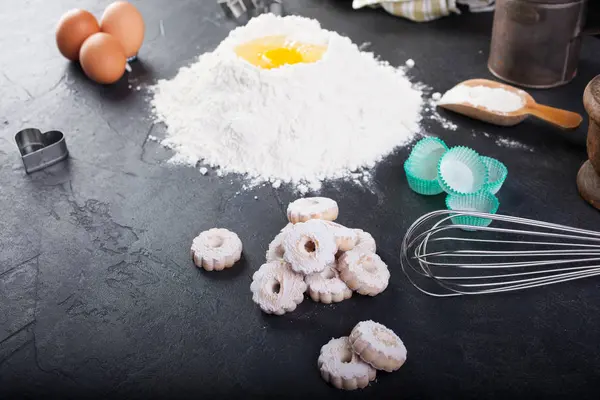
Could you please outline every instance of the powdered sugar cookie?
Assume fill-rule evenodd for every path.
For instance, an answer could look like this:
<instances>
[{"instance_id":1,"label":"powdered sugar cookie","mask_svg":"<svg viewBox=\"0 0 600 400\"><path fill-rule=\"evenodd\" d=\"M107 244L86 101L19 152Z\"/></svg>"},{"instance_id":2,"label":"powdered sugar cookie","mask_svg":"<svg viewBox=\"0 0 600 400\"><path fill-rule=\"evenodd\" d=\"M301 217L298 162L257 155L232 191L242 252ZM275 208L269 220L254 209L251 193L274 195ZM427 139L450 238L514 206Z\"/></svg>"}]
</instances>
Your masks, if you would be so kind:
<instances>
[{"instance_id":1,"label":"powdered sugar cookie","mask_svg":"<svg viewBox=\"0 0 600 400\"><path fill-rule=\"evenodd\" d=\"M376 253L376 243L373 237L367 232L360 229L354 229L354 231L357 235L357 240L355 244L355 248L360 249L365 252Z\"/></svg>"},{"instance_id":2,"label":"powdered sugar cookie","mask_svg":"<svg viewBox=\"0 0 600 400\"><path fill-rule=\"evenodd\" d=\"M292 270L305 274L310 274L323 271L327 265L331 264L334 260L337 247L334 235L332 229L321 220L310 220L303 223L297 223L289 229L283 241L284 260L291 264Z\"/></svg>"},{"instance_id":3,"label":"powdered sugar cookie","mask_svg":"<svg viewBox=\"0 0 600 400\"><path fill-rule=\"evenodd\" d=\"M286 234L295 224L288 223L285 227L281 229L279 233L270 244L267 252L266 253L266 261L268 262L276 260L283 260L284 249L283 248L283 240Z\"/></svg>"},{"instance_id":4,"label":"powdered sugar cookie","mask_svg":"<svg viewBox=\"0 0 600 400\"><path fill-rule=\"evenodd\" d=\"M363 361L352 351L348 337L340 337L342 338L332 339L325 345L321 349L318 361L318 365L323 379L339 389L352 390L368 386L369 382L374 380L376 376L376 370L371 366Z\"/></svg>"},{"instance_id":5,"label":"powdered sugar cookie","mask_svg":"<svg viewBox=\"0 0 600 400\"><path fill-rule=\"evenodd\" d=\"M356 243L358 239L358 235L356 231L334 222L329 221L325 221L333 230L336 241L337 246L339 251L348 251L354 248Z\"/></svg>"},{"instance_id":6,"label":"powdered sugar cookie","mask_svg":"<svg viewBox=\"0 0 600 400\"><path fill-rule=\"evenodd\" d=\"M387 288L390 276L387 266L377 254L364 252L359 249L355 249L343 254L338 261L338 270L340 273L340 278L347 284L350 289L354 290L363 295L367 295L374 296L382 292Z\"/></svg>"},{"instance_id":7,"label":"powdered sugar cookie","mask_svg":"<svg viewBox=\"0 0 600 400\"><path fill-rule=\"evenodd\" d=\"M282 261L274 261L262 265L253 275L253 280L250 288L253 294L252 300L266 313L280 315L295 310L298 304L303 301L307 285L305 284L303 276L295 273L291 270L288 264Z\"/></svg>"},{"instance_id":8,"label":"powdered sugar cookie","mask_svg":"<svg viewBox=\"0 0 600 400\"><path fill-rule=\"evenodd\" d=\"M322 272L305 276L305 281L308 287L308 292L312 300L328 304L335 302L340 302L351 297L352 296L352 292L344 282L339 278L339 274L334 264L326 267Z\"/></svg>"},{"instance_id":9,"label":"powdered sugar cookie","mask_svg":"<svg viewBox=\"0 0 600 400\"><path fill-rule=\"evenodd\" d=\"M290 222L291 223L289 223L283 228L282 228L280 232L286 232L294 226L294 224Z\"/></svg>"},{"instance_id":10,"label":"powdered sugar cookie","mask_svg":"<svg viewBox=\"0 0 600 400\"><path fill-rule=\"evenodd\" d=\"M283 231L279 233L269 245L269 247L266 253L266 261L269 262L277 260L283 260L284 251L283 244L283 240L287 233Z\"/></svg>"},{"instance_id":11,"label":"powdered sugar cookie","mask_svg":"<svg viewBox=\"0 0 600 400\"><path fill-rule=\"evenodd\" d=\"M288 220L293 223L304 222L313 219L317 219L333 221L337 218L339 212L337 203L331 199L323 197L310 197L308 198L301 198L289 204L287 211Z\"/></svg>"},{"instance_id":12,"label":"powdered sugar cookie","mask_svg":"<svg viewBox=\"0 0 600 400\"><path fill-rule=\"evenodd\" d=\"M237 234L226 229L214 228L203 232L193 240L191 248L191 255L194 262L197 267L201 267L208 271L218 270L219 271L230 267L241 258L242 248L242 243Z\"/></svg>"},{"instance_id":13,"label":"powdered sugar cookie","mask_svg":"<svg viewBox=\"0 0 600 400\"><path fill-rule=\"evenodd\" d=\"M353 329L349 338L350 344L354 352L360 356L362 360L368 363L377 369L391 372L400 368L406 360L407 356L407 351L401 339L391 330L383 325L370 320L358 323Z\"/></svg>"}]
</instances>

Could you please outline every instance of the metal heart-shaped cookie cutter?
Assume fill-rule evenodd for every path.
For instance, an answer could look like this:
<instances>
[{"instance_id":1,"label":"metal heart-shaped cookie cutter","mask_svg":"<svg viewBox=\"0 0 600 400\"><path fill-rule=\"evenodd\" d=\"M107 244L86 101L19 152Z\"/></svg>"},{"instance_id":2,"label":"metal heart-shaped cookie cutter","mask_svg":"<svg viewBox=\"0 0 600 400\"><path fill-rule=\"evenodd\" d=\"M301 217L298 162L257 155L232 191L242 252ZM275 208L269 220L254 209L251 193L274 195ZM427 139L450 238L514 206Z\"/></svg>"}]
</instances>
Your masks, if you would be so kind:
<instances>
[{"instance_id":1,"label":"metal heart-shaped cookie cutter","mask_svg":"<svg viewBox=\"0 0 600 400\"><path fill-rule=\"evenodd\" d=\"M63 133L55 130L42 133L39 129L31 128L20 130L15 136L15 140L20 152L26 173L32 173L40 170L62 161L68 157L68 151L65 139Z\"/></svg>"}]
</instances>

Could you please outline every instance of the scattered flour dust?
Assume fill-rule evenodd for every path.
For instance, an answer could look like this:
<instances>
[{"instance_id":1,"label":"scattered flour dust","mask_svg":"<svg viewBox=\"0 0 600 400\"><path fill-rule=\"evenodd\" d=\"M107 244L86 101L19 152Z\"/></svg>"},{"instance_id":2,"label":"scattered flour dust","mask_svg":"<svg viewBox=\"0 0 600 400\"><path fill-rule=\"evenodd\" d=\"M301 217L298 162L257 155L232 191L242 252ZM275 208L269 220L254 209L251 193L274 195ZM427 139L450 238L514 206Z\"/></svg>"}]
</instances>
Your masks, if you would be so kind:
<instances>
[{"instance_id":1,"label":"scattered flour dust","mask_svg":"<svg viewBox=\"0 0 600 400\"><path fill-rule=\"evenodd\" d=\"M496 145L503 147L511 148L516 149L520 149L531 152L534 152L534 148L519 142L515 140L512 140L504 137L500 137L495 141Z\"/></svg>"},{"instance_id":2,"label":"scattered flour dust","mask_svg":"<svg viewBox=\"0 0 600 400\"><path fill-rule=\"evenodd\" d=\"M442 96L440 92L433 92L433 88L421 82L417 82L413 86L421 91L424 99L423 102L422 113L424 121L435 121L446 130L455 131L458 129L458 125L447 119L438 112L437 105Z\"/></svg>"},{"instance_id":3,"label":"scattered flour dust","mask_svg":"<svg viewBox=\"0 0 600 400\"><path fill-rule=\"evenodd\" d=\"M435 121L439 123L443 128L448 130L455 131L458 129L458 125L447 119L442 116L437 110L437 106L439 98L436 99L437 92L432 95L431 99L426 99L424 108L427 113L427 119Z\"/></svg>"},{"instance_id":4,"label":"scattered flour dust","mask_svg":"<svg viewBox=\"0 0 600 400\"><path fill-rule=\"evenodd\" d=\"M156 118L167 125L167 135L162 144L176 151L170 162L194 165L200 163L218 167L225 173L245 174L255 184L268 182L275 187L287 182L300 190L318 190L325 179L345 179L360 183L370 176L367 171L397 147L408 144L420 128L422 102L422 92L411 84L402 70L376 59L372 53L363 52L347 38L321 28L317 21L296 16L278 17L271 14L265 14L251 20L246 26L235 29L213 52L202 54L194 64L182 68L172 80L160 80L153 89L152 105ZM322 59L314 63L289 65L269 70L260 69L239 58L233 50L238 45L261 37L283 35L294 41L328 46Z\"/></svg>"}]
</instances>

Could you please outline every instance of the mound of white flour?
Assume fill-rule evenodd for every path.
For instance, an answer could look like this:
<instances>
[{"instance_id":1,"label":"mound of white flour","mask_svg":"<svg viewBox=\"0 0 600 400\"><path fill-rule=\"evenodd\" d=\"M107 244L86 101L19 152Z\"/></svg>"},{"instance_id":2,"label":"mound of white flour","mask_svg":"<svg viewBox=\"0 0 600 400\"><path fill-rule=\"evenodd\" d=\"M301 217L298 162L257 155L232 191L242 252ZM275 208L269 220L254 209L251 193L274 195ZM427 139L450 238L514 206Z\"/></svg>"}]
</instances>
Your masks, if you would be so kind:
<instances>
[{"instance_id":1,"label":"mound of white flour","mask_svg":"<svg viewBox=\"0 0 600 400\"><path fill-rule=\"evenodd\" d=\"M167 125L167 136L162 143L177 152L171 162L195 165L199 162L218 167L224 172L244 174L255 181L286 182L318 189L322 180L353 177L351 172L370 168L397 147L407 143L419 129L422 100L420 91L413 86L400 70L376 59L373 54L362 52L347 38L321 28L317 21L295 16L281 17L265 14L250 21L246 26L235 29L213 52L204 54L191 66L182 68L173 79L159 81L153 89L152 103L157 119ZM297 64L269 70L261 69L238 57L233 50L238 45L260 37L273 35L285 35L300 42L326 45L328 49L320 61L310 64Z\"/></svg>"}]
</instances>

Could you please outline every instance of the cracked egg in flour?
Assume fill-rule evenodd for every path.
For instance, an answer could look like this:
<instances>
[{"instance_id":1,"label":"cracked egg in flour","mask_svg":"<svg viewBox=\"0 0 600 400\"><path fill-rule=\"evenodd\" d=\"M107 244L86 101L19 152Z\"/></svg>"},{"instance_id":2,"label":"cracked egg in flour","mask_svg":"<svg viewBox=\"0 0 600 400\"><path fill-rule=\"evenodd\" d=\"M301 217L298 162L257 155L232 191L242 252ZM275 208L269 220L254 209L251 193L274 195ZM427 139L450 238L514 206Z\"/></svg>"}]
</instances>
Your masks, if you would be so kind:
<instances>
[{"instance_id":1,"label":"cracked egg in flour","mask_svg":"<svg viewBox=\"0 0 600 400\"><path fill-rule=\"evenodd\" d=\"M247 61L251 64L264 69L272 69L281 67L285 65L290 65L304 63L313 63L319 61L327 50L326 46L312 44L295 41L285 36L267 36L244 43L235 48L236 54Z\"/></svg>"}]
</instances>

